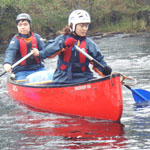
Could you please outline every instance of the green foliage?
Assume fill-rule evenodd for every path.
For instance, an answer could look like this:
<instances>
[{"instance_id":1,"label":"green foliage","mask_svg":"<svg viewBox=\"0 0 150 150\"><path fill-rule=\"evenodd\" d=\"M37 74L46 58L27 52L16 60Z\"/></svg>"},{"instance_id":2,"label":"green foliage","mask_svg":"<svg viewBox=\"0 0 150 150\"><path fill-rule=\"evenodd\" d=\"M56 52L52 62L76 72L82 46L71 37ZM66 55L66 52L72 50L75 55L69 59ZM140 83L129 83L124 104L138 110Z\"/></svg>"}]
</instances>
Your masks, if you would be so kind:
<instances>
[{"instance_id":1,"label":"green foliage","mask_svg":"<svg viewBox=\"0 0 150 150\"><path fill-rule=\"evenodd\" d=\"M55 36L57 31L61 30L65 26L67 25L68 21L68 17L71 11L75 9L82 9L86 10L90 13L92 22L89 28L93 31L98 30L102 32L126 32L145 31L149 31L150 17L150 0L0 0L0 43L8 42L12 35L17 32L16 27L15 19L18 14L24 12L29 13L31 17L33 22L33 26L32 30L40 34L45 38L51 38Z\"/></svg>"}]
</instances>

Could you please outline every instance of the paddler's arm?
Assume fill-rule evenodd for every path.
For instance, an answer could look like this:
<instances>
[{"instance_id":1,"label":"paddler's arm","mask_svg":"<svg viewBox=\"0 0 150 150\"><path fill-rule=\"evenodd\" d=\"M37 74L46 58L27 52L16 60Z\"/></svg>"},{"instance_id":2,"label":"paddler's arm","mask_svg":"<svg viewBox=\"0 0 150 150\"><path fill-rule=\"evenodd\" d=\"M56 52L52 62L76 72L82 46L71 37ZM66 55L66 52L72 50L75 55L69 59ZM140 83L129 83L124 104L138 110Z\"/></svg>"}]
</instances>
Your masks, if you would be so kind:
<instances>
[{"instance_id":1,"label":"paddler's arm","mask_svg":"<svg viewBox=\"0 0 150 150\"><path fill-rule=\"evenodd\" d=\"M91 40L92 39L87 38L87 48L89 51L89 55L90 55L95 59L102 65L105 67L103 68L102 68L98 65L92 62L91 62L93 66L93 70L99 74L99 75L104 76L111 74L112 70L111 67L108 66L104 59L104 56L101 52L96 43Z\"/></svg>"},{"instance_id":2,"label":"paddler's arm","mask_svg":"<svg viewBox=\"0 0 150 150\"><path fill-rule=\"evenodd\" d=\"M6 48L5 55L3 65L4 65L4 69L6 72L10 72L11 71L11 67L15 61L18 61L13 59L16 58L17 50L18 52L19 43L17 39L13 37L10 42L7 49Z\"/></svg>"},{"instance_id":3,"label":"paddler's arm","mask_svg":"<svg viewBox=\"0 0 150 150\"><path fill-rule=\"evenodd\" d=\"M38 56L39 58L43 59L47 58L56 54L64 48L64 43L65 39L64 35L61 35L57 37L53 40L49 40L42 51L38 51L35 49L33 49L33 54L34 56Z\"/></svg>"}]
</instances>

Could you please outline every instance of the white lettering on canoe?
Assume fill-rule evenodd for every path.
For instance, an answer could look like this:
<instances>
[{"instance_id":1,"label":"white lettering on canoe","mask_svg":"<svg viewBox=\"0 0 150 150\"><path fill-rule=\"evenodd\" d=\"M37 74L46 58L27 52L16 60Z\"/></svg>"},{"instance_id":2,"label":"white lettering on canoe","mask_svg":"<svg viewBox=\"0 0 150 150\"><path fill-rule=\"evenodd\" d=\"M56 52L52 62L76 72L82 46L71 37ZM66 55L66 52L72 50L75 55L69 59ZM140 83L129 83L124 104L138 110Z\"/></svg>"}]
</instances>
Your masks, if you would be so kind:
<instances>
[{"instance_id":1,"label":"white lettering on canoe","mask_svg":"<svg viewBox=\"0 0 150 150\"><path fill-rule=\"evenodd\" d=\"M14 91L18 91L17 87L14 85L13 86L12 90Z\"/></svg>"},{"instance_id":2,"label":"white lettering on canoe","mask_svg":"<svg viewBox=\"0 0 150 150\"><path fill-rule=\"evenodd\" d=\"M91 85L82 85L81 86L77 86L76 85L75 90L83 90L91 88Z\"/></svg>"}]
</instances>

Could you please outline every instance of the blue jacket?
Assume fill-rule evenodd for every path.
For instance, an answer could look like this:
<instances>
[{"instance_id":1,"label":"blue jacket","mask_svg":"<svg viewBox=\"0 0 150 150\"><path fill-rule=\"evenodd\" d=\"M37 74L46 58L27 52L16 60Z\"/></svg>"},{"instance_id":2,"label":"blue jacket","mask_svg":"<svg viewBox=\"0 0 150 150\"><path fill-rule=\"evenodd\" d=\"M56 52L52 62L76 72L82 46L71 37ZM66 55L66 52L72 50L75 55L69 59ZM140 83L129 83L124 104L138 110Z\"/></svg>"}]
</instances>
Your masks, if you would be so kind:
<instances>
[{"instance_id":1,"label":"blue jacket","mask_svg":"<svg viewBox=\"0 0 150 150\"><path fill-rule=\"evenodd\" d=\"M8 63L12 65L13 64L22 58L21 56L20 47L20 43L18 39L14 36L11 40L8 46L8 47L5 52L4 64ZM13 70L14 73L21 71L34 70L39 69L44 66L42 63L38 63L40 64L33 62L35 61L31 61L33 60L33 56L29 56L31 57L29 58L31 63L29 64L23 65L25 66L20 65L16 66ZM43 49L45 44L43 40L39 34L34 33L34 37L35 37L37 41L38 49L40 52ZM20 35L22 34L17 34L17 36L25 38L29 38L31 36Z\"/></svg>"},{"instance_id":2,"label":"blue jacket","mask_svg":"<svg viewBox=\"0 0 150 150\"><path fill-rule=\"evenodd\" d=\"M86 70L87 71L81 72L83 71L78 71L79 69L79 58L76 56L79 56L79 52L76 50L75 49L73 55L73 58L70 62L70 64L67 70L61 70L60 67L63 64L60 64L64 61L62 59L64 58L63 55L64 52L61 52L61 54L59 56L57 64L57 68L54 74L53 78L54 82L59 83L73 83L77 82L86 81L93 78L93 73L90 69L89 67L89 63L90 63L88 59L86 59L86 65L87 63ZM43 51L40 51L40 58L44 59L48 57L53 55L58 52L62 49L64 48L64 42L66 38L66 36L65 35L61 35L52 40L48 41ZM105 61L104 62L104 57L101 53L96 44L94 41L87 37L80 37L72 35L69 35L77 40L83 41L81 40L86 40L86 45L87 53L97 60L98 61L104 66L106 66L107 65ZM101 68L99 68L99 66L94 66L97 67L101 72Z\"/></svg>"}]
</instances>

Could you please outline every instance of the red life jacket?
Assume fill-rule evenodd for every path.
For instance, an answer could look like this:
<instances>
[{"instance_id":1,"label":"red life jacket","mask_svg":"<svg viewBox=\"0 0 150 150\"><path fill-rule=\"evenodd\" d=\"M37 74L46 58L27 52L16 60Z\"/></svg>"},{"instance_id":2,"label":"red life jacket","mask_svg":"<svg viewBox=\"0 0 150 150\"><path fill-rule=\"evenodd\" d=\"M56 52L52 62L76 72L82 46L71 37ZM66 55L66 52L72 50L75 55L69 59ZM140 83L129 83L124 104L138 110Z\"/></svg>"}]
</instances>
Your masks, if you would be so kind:
<instances>
[{"instance_id":1,"label":"red life jacket","mask_svg":"<svg viewBox=\"0 0 150 150\"><path fill-rule=\"evenodd\" d=\"M65 48L67 49L63 52L64 54L64 59L60 68L61 70L65 70L71 61L70 58L71 60L72 51L72 47L68 47L70 48ZM86 58L83 54L79 53L79 58L81 65L82 63L81 70L83 73L86 69L86 67L85 67L86 65L85 61L86 63ZM84 49L87 54L86 44L86 41L84 40L80 43L79 47Z\"/></svg>"},{"instance_id":2,"label":"red life jacket","mask_svg":"<svg viewBox=\"0 0 150 150\"><path fill-rule=\"evenodd\" d=\"M19 40L20 45L20 49L21 57L22 57L26 56L28 52L27 43L23 38L16 35L15 34L15 38ZM36 37L32 34L34 33L32 33L31 41L30 41L32 44L32 48L38 48ZM24 64L25 66L26 61L26 60L23 61L19 64L23 66ZM40 63L40 60L36 57L34 57L37 63Z\"/></svg>"}]
</instances>

